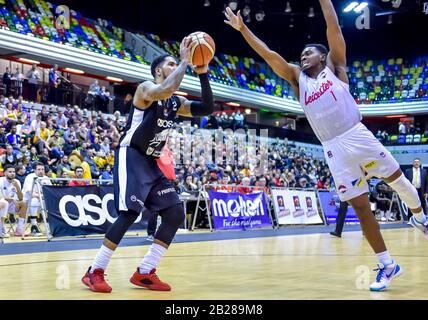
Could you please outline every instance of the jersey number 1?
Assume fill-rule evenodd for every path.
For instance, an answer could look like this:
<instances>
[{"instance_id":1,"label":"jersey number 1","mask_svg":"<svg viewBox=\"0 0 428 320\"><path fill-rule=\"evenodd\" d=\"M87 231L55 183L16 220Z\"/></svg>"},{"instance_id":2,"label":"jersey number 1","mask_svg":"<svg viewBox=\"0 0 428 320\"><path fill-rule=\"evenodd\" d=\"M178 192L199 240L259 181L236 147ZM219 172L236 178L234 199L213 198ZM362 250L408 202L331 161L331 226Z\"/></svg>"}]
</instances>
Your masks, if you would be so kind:
<instances>
[{"instance_id":1,"label":"jersey number 1","mask_svg":"<svg viewBox=\"0 0 428 320\"><path fill-rule=\"evenodd\" d=\"M337 102L337 99L333 91L330 91L335 101Z\"/></svg>"}]
</instances>

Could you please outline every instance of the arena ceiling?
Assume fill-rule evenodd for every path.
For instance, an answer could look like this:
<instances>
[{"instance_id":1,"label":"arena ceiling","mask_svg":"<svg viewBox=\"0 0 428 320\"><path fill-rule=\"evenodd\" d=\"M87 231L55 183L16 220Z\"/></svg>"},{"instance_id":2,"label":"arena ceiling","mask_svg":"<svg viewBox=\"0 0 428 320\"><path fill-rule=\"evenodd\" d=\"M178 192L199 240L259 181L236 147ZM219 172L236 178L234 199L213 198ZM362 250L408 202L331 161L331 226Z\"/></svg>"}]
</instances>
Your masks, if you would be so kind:
<instances>
[{"instance_id":1,"label":"arena ceiling","mask_svg":"<svg viewBox=\"0 0 428 320\"><path fill-rule=\"evenodd\" d=\"M65 4L91 18L103 18L112 22L116 25L127 29L151 32L166 38L178 40L187 34L199 30L207 32L216 40L217 51L243 56L256 56L238 33L223 23L223 12L225 4L230 0L126 0L114 3L97 0L61 0L61 4ZM366 57L376 59L402 56L410 58L428 54L428 41L426 41L426 30L428 30L428 14L423 13L424 2L428 0L368 0L370 13L370 29L358 30L355 25L355 21L359 14L352 12L344 14L343 10L352 0L333 0L347 43L349 59ZM317 42L326 43L325 26L318 0L238 0L237 7L242 10L247 4L251 10L249 27L272 48L291 61L296 61L303 46L307 43ZM261 10L265 11L263 21L257 21L255 14ZM311 6L313 9L314 17L308 16ZM286 13L287 1L292 10ZM393 2L400 6L394 9Z\"/></svg>"}]
</instances>

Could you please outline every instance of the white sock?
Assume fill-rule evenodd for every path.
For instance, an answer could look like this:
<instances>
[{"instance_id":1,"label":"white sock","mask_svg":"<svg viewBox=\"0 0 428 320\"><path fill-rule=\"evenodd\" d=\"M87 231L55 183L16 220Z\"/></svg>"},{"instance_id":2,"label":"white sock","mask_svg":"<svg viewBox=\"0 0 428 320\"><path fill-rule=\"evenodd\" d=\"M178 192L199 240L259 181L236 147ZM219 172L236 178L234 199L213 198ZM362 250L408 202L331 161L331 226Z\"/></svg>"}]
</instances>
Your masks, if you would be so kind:
<instances>
[{"instance_id":1,"label":"white sock","mask_svg":"<svg viewBox=\"0 0 428 320\"><path fill-rule=\"evenodd\" d=\"M426 222L427 218L422 209L419 213L413 213L413 216L415 216L416 220L421 223L422 223L422 224Z\"/></svg>"},{"instance_id":2,"label":"white sock","mask_svg":"<svg viewBox=\"0 0 428 320\"><path fill-rule=\"evenodd\" d=\"M146 274L150 273L151 270L156 268L157 267L162 256L166 253L167 249L162 246L158 244L154 243L155 244L152 244L149 250L142 260L140 264L139 269L140 274Z\"/></svg>"},{"instance_id":3,"label":"white sock","mask_svg":"<svg viewBox=\"0 0 428 320\"><path fill-rule=\"evenodd\" d=\"M113 253L115 251L108 248L104 245L103 244L95 257L93 262L91 266L90 273L92 273L96 269L101 269L105 271Z\"/></svg>"},{"instance_id":4,"label":"white sock","mask_svg":"<svg viewBox=\"0 0 428 320\"><path fill-rule=\"evenodd\" d=\"M24 223L25 219L23 218L18 218L18 229L21 230L24 228Z\"/></svg>"},{"instance_id":5,"label":"white sock","mask_svg":"<svg viewBox=\"0 0 428 320\"><path fill-rule=\"evenodd\" d=\"M31 218L30 221L31 219L31 224L32 226L36 226L37 224L36 218Z\"/></svg>"},{"instance_id":6,"label":"white sock","mask_svg":"<svg viewBox=\"0 0 428 320\"><path fill-rule=\"evenodd\" d=\"M390 255L388 251L383 251L385 252L377 253L376 255L378 258L379 262L383 264L385 266L387 266L393 263L393 260L392 260Z\"/></svg>"}]
</instances>

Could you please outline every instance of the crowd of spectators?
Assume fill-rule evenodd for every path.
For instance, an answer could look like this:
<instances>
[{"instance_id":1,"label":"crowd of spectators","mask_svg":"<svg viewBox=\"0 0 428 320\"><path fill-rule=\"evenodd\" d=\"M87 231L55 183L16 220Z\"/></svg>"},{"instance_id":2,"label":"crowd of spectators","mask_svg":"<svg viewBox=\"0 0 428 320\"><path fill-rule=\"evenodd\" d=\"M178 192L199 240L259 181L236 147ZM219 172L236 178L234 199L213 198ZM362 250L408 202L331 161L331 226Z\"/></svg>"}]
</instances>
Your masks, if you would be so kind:
<instances>
[{"instance_id":1,"label":"crowd of spectators","mask_svg":"<svg viewBox=\"0 0 428 320\"><path fill-rule=\"evenodd\" d=\"M297 188L306 190L323 189L331 190L335 188L333 179L326 163L313 155L311 151L296 146L284 139L251 136L248 131L235 132L227 129L239 129L245 127L237 113L230 117L224 114L208 117L216 120L217 125L213 127L206 125L201 128L188 122L177 122L169 134L168 145L174 152L176 175L175 186L179 193L184 194L197 195L202 186L207 184L219 191L236 191L244 194L262 190L269 193L269 187ZM83 165L72 165L68 159L77 154L80 160L87 163L90 173L86 178L106 180L112 180L112 168L114 164L114 151L124 130L126 123L126 117L122 117L119 112L109 115L68 105L64 108L43 106L37 111L33 104L23 101L22 96L18 98L0 96L0 176L4 175L3 168L14 165L17 179L23 186L27 176L34 173L37 166L44 164L44 174L55 184L81 186L89 184L79 179L85 178ZM69 181L56 179L69 177ZM191 152L183 152L188 147Z\"/></svg>"},{"instance_id":2,"label":"crowd of spectators","mask_svg":"<svg viewBox=\"0 0 428 320\"><path fill-rule=\"evenodd\" d=\"M90 112L77 106L68 105L64 108L53 106L48 107L44 106L38 111L32 104L23 101L22 96L18 98L0 96L0 174L3 175L3 167L8 164L13 165L20 169L16 172L24 172L23 177L33 171L33 163L40 162L45 165L45 171L50 178L67 178L76 176L74 170L69 162L69 157L73 152L78 154L81 161L85 161L89 164L91 179L111 177L111 168L114 163L114 150L118 144L121 133L125 126L125 120L117 113L112 117L108 117L100 112Z\"/></svg>"},{"instance_id":3,"label":"crowd of spectators","mask_svg":"<svg viewBox=\"0 0 428 320\"><path fill-rule=\"evenodd\" d=\"M175 159L177 176L176 185L180 191L191 192L196 192L205 184L220 185L289 187L307 189L329 189L335 186L330 172L325 162L314 158L311 153L306 152L304 148L298 148L284 140L270 139L263 145L258 138L256 144L243 144L240 136L220 127L216 130L202 130L185 123L177 123L175 129L170 135L168 147L172 150L185 150L188 140L193 154L193 159L185 159L177 153ZM264 166L260 163L263 156L268 160ZM221 133L222 141L220 141L213 135ZM206 149L211 147L206 141L212 141L212 151ZM185 136L191 134L191 139Z\"/></svg>"}]
</instances>

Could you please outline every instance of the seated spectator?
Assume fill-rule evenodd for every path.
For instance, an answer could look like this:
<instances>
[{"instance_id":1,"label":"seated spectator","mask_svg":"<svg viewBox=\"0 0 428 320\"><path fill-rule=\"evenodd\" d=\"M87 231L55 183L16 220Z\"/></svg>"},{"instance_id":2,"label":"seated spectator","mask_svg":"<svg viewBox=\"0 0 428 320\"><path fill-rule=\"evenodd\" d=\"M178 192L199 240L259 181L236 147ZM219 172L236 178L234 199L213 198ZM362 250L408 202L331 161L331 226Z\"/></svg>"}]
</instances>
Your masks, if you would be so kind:
<instances>
[{"instance_id":1,"label":"seated spectator","mask_svg":"<svg viewBox=\"0 0 428 320\"><path fill-rule=\"evenodd\" d=\"M29 174L26 178L23 187L24 201L27 205L29 209L29 213L31 224L31 232L33 236L40 236L41 233L37 225L37 219L36 221L37 213L40 211L41 207L40 199L43 199L43 193L39 193L37 188L33 188L34 183L36 178L38 179L37 181L42 185L52 185L51 181L45 174L45 166L39 162L34 163L34 172Z\"/></svg>"},{"instance_id":2,"label":"seated spectator","mask_svg":"<svg viewBox=\"0 0 428 320\"><path fill-rule=\"evenodd\" d=\"M35 115L35 119L32 120L30 126L31 132L35 134L36 130L40 128L42 120L41 119L41 115L36 113ZM34 109L34 106L33 107Z\"/></svg>"},{"instance_id":3,"label":"seated spectator","mask_svg":"<svg viewBox=\"0 0 428 320\"><path fill-rule=\"evenodd\" d=\"M30 164L32 164L36 162L39 162L39 155L37 151L36 147L32 146L30 149L30 157L29 155Z\"/></svg>"},{"instance_id":4,"label":"seated spectator","mask_svg":"<svg viewBox=\"0 0 428 320\"><path fill-rule=\"evenodd\" d=\"M64 130L68 128L68 119L61 110L58 110L58 113L56 118L56 122L58 129L62 129Z\"/></svg>"},{"instance_id":5,"label":"seated spectator","mask_svg":"<svg viewBox=\"0 0 428 320\"><path fill-rule=\"evenodd\" d=\"M25 115L23 115L20 122L18 122L17 127L17 134L21 136L21 140L22 144L30 144L31 138L32 137L31 132L31 128L26 119L27 119Z\"/></svg>"},{"instance_id":6,"label":"seated spectator","mask_svg":"<svg viewBox=\"0 0 428 320\"><path fill-rule=\"evenodd\" d=\"M265 177L261 176L263 177L258 177L256 183L256 188L253 189L253 192L263 192L268 195L270 194L270 191L268 185L267 187L267 182Z\"/></svg>"},{"instance_id":7,"label":"seated spectator","mask_svg":"<svg viewBox=\"0 0 428 320\"><path fill-rule=\"evenodd\" d=\"M78 180L73 180L69 182L69 186L85 186L89 185L89 181ZM76 179L83 179L84 170L81 166L77 166L75 169L75 171Z\"/></svg>"},{"instance_id":8,"label":"seated spectator","mask_svg":"<svg viewBox=\"0 0 428 320\"><path fill-rule=\"evenodd\" d=\"M112 169L110 165L106 165L102 171L99 179L104 180L113 180Z\"/></svg>"},{"instance_id":9,"label":"seated spectator","mask_svg":"<svg viewBox=\"0 0 428 320\"><path fill-rule=\"evenodd\" d=\"M85 161L89 164L91 175L93 179L98 179L100 174L100 173L95 161L94 160L95 153L95 149L94 149L90 147L85 151L87 152L85 156L84 157L84 161ZM84 149L83 148L81 153L83 154Z\"/></svg>"},{"instance_id":10,"label":"seated spectator","mask_svg":"<svg viewBox=\"0 0 428 320\"><path fill-rule=\"evenodd\" d=\"M94 137L94 141L91 145L91 148L95 149L96 152L99 152L101 149L101 145L99 143L99 136L97 135L95 136Z\"/></svg>"},{"instance_id":11,"label":"seated spectator","mask_svg":"<svg viewBox=\"0 0 428 320\"><path fill-rule=\"evenodd\" d=\"M249 165L247 164L245 164L244 167L241 172L244 176L249 177L251 173L250 168L249 170Z\"/></svg>"},{"instance_id":12,"label":"seated spectator","mask_svg":"<svg viewBox=\"0 0 428 320\"><path fill-rule=\"evenodd\" d=\"M33 142L37 149L39 153L42 153L48 140L50 137L50 131L46 126L46 122L42 121L40 124L40 128L37 129L34 138L33 137Z\"/></svg>"},{"instance_id":13,"label":"seated spectator","mask_svg":"<svg viewBox=\"0 0 428 320\"><path fill-rule=\"evenodd\" d=\"M78 148L78 145L76 141L75 142L72 136L70 136L67 141L66 139L64 145L63 143L63 148L64 154L69 156L72 152L74 150Z\"/></svg>"},{"instance_id":14,"label":"seated spectator","mask_svg":"<svg viewBox=\"0 0 428 320\"><path fill-rule=\"evenodd\" d=\"M48 166L46 170L46 176L52 180L50 181L55 181L53 180L57 178L57 174L52 170L51 166Z\"/></svg>"},{"instance_id":15,"label":"seated spectator","mask_svg":"<svg viewBox=\"0 0 428 320\"><path fill-rule=\"evenodd\" d=\"M16 124L18 121L17 113L16 112L13 108L13 107L12 103L7 103L6 108L4 115L5 120L6 119L8 123Z\"/></svg>"},{"instance_id":16,"label":"seated spectator","mask_svg":"<svg viewBox=\"0 0 428 320\"><path fill-rule=\"evenodd\" d=\"M8 141L9 145L11 145L14 149L19 150L20 150L21 146L21 138L19 134L17 134L17 129L16 125L13 125L11 128L10 134L9 132L6 136L6 137Z\"/></svg>"},{"instance_id":17,"label":"seated spectator","mask_svg":"<svg viewBox=\"0 0 428 320\"><path fill-rule=\"evenodd\" d=\"M68 161L68 156L66 155L64 155L59 161L56 168L57 170L57 175L60 176L61 176L62 172L70 171L71 170L71 166L69 162Z\"/></svg>"},{"instance_id":18,"label":"seated spectator","mask_svg":"<svg viewBox=\"0 0 428 320\"><path fill-rule=\"evenodd\" d=\"M233 186L231 186L230 176L226 174L224 174L219 183L218 186L216 186L214 190L218 192L233 192Z\"/></svg>"},{"instance_id":19,"label":"seated spectator","mask_svg":"<svg viewBox=\"0 0 428 320\"><path fill-rule=\"evenodd\" d=\"M4 126L0 124L0 148L5 148L7 143L8 143L8 139L7 139L5 131L5 127Z\"/></svg>"},{"instance_id":20,"label":"seated spectator","mask_svg":"<svg viewBox=\"0 0 428 320\"><path fill-rule=\"evenodd\" d=\"M180 192L183 193L183 192L190 193L194 193L198 191L198 189L197 185L194 184L192 180L193 180L192 175L188 174L185 178L185 179L181 185L179 185Z\"/></svg>"},{"instance_id":21,"label":"seated spectator","mask_svg":"<svg viewBox=\"0 0 428 320\"><path fill-rule=\"evenodd\" d=\"M54 163L58 161L58 158L51 158L49 152L50 151L46 148L44 148L42 154L39 155L39 161L45 165L50 166L54 164ZM45 172L47 172L46 170Z\"/></svg>"},{"instance_id":22,"label":"seated spectator","mask_svg":"<svg viewBox=\"0 0 428 320\"><path fill-rule=\"evenodd\" d=\"M100 145L100 149L103 153L107 155L110 151L110 139L107 137L106 136L103 140L102 144Z\"/></svg>"},{"instance_id":23,"label":"seated spectator","mask_svg":"<svg viewBox=\"0 0 428 320\"><path fill-rule=\"evenodd\" d=\"M5 166L6 165L10 165L14 166L18 163L17 154L15 154L12 146L8 144L6 147L6 151L1 157L2 160L1 161L4 168Z\"/></svg>"},{"instance_id":24,"label":"seated spectator","mask_svg":"<svg viewBox=\"0 0 428 320\"><path fill-rule=\"evenodd\" d=\"M298 180L298 184L295 186L298 188L306 189L310 188L310 186L306 178L302 176Z\"/></svg>"},{"instance_id":25,"label":"seated spectator","mask_svg":"<svg viewBox=\"0 0 428 320\"><path fill-rule=\"evenodd\" d=\"M27 173L26 174L26 169L25 165L21 164L23 165L17 165L16 168L16 178L20 183L22 187L24 184Z\"/></svg>"},{"instance_id":26,"label":"seated spectator","mask_svg":"<svg viewBox=\"0 0 428 320\"><path fill-rule=\"evenodd\" d=\"M55 158L60 159L64 156L64 152L62 150L62 146L64 143L64 139L60 137L60 135L58 131L54 131L56 132L48 139L46 147L50 152L51 157Z\"/></svg>"},{"instance_id":27,"label":"seated spectator","mask_svg":"<svg viewBox=\"0 0 428 320\"><path fill-rule=\"evenodd\" d=\"M317 183L317 189L326 189L325 182L326 184L326 177L324 176L320 176Z\"/></svg>"},{"instance_id":28,"label":"seated spectator","mask_svg":"<svg viewBox=\"0 0 428 320\"><path fill-rule=\"evenodd\" d=\"M14 236L24 236L24 222L25 220L27 207L25 202L23 200L23 194L21 190L21 184L15 177L15 168L9 164L4 167L4 172L5 176L0 178L0 197L8 202L8 207L7 212L9 213L18 214L18 225ZM0 231L0 232L5 233L4 229Z\"/></svg>"},{"instance_id":29,"label":"seated spectator","mask_svg":"<svg viewBox=\"0 0 428 320\"><path fill-rule=\"evenodd\" d=\"M252 189L250 187L249 189L250 183L250 178L248 177L244 177L241 182L237 189L237 193L238 192L242 194L248 194L252 193Z\"/></svg>"}]
</instances>

